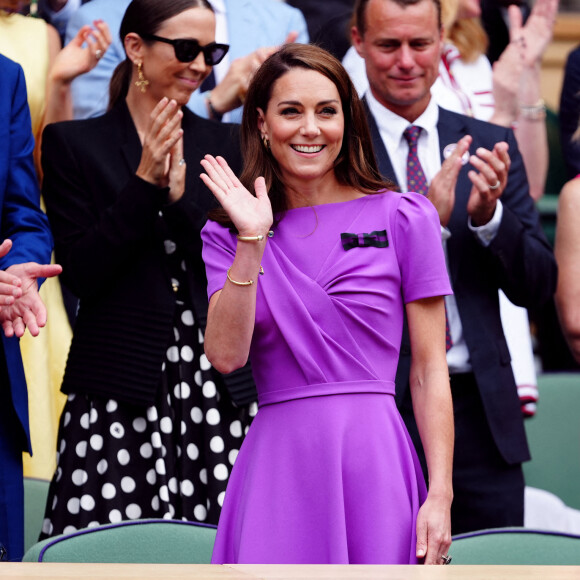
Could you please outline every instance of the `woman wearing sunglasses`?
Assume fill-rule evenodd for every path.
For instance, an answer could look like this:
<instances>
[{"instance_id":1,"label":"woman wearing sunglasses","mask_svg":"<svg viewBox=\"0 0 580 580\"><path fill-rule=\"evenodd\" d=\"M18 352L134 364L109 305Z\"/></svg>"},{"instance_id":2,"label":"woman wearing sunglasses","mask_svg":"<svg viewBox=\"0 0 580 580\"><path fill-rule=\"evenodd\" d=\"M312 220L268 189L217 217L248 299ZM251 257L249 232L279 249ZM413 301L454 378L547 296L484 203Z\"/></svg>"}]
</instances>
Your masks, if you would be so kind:
<instances>
[{"instance_id":1,"label":"woman wearing sunglasses","mask_svg":"<svg viewBox=\"0 0 580 580\"><path fill-rule=\"evenodd\" d=\"M236 128L202 119L183 107L229 48L214 42L215 17L207 0L133 0L126 12L120 30L127 56L112 76L110 110L99 118L55 124L46 128L43 141L44 194L55 239L56 255L63 265L65 283L81 299L62 389L69 396L60 422L57 469L50 488L42 538L91 525L150 517L217 522L229 474L250 419L250 405L233 405L221 376L214 372L203 353L203 335L207 312L206 284L199 233L214 200L199 178L199 162L205 153L225 155L239 170L241 159ZM250 372L237 377L238 387L252 387Z\"/></svg>"}]
</instances>

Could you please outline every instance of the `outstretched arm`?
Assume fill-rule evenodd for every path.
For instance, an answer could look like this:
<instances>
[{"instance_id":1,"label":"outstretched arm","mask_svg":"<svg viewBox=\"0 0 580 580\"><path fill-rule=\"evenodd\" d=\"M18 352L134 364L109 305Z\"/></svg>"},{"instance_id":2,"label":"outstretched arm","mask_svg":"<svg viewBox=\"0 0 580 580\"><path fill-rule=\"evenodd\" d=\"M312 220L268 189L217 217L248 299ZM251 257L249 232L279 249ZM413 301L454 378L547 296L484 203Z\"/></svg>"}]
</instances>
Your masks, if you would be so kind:
<instances>
[{"instance_id":1,"label":"outstretched arm","mask_svg":"<svg viewBox=\"0 0 580 580\"><path fill-rule=\"evenodd\" d=\"M548 168L548 146L544 107L542 99L540 80L542 59L547 47L552 40L554 24L558 8L558 0L537 0L525 25L521 27L521 11L515 6L509 7L510 25L510 36L514 39L521 39L524 64L520 84L519 100L520 106L515 132L519 147L524 159L530 185L530 194L535 201L543 196Z\"/></svg>"},{"instance_id":2,"label":"outstretched arm","mask_svg":"<svg viewBox=\"0 0 580 580\"><path fill-rule=\"evenodd\" d=\"M113 41L107 24L101 20L96 20L92 26L88 25L82 26L73 39L56 54L50 68L47 84L47 95L44 125L73 118L73 108L71 86L72 81L79 76L92 70L99 62Z\"/></svg>"},{"instance_id":3,"label":"outstretched arm","mask_svg":"<svg viewBox=\"0 0 580 580\"><path fill-rule=\"evenodd\" d=\"M227 212L239 233L235 257L222 290L215 293L210 300L204 343L206 355L215 368L222 373L229 373L247 363L254 328L257 286L261 260L267 241L267 235L273 220L272 210L263 178L257 178L255 186L256 195L254 197L240 182L222 157L216 158L208 155L200 162L207 173L201 174L201 178ZM239 238L256 238L262 235L262 239L243 240Z\"/></svg>"},{"instance_id":4,"label":"outstretched arm","mask_svg":"<svg viewBox=\"0 0 580 580\"><path fill-rule=\"evenodd\" d=\"M546 49L552 38L553 28L558 6L558 0L537 0L524 27L520 8L514 5L509 7L508 12L510 23L510 37L511 41L493 67L493 83L495 110L490 121L506 127L514 125L514 130L527 172L532 199L537 200L543 195L548 167L548 154L547 133L545 123L545 109L541 96L540 75L541 61Z\"/></svg>"},{"instance_id":5,"label":"outstretched arm","mask_svg":"<svg viewBox=\"0 0 580 580\"><path fill-rule=\"evenodd\" d=\"M447 555L451 541L450 509L452 500L452 465L454 434L453 412L445 352L445 315L443 297L433 297L408 303L406 308L411 345L413 355L410 373L410 386L415 416L426 458L429 476L429 491L427 499L420 509L417 519L417 557L424 558L424 564L444 564L442 557Z\"/></svg>"}]
</instances>

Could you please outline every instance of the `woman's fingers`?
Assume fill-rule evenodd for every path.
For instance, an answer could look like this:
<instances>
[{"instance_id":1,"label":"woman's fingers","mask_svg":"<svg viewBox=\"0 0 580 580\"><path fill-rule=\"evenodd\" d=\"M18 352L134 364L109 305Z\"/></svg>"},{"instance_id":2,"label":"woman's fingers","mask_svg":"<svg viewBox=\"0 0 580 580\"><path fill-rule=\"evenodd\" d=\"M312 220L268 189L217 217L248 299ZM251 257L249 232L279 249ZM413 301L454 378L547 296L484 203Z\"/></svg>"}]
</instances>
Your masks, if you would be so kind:
<instances>
[{"instance_id":1,"label":"woman's fingers","mask_svg":"<svg viewBox=\"0 0 580 580\"><path fill-rule=\"evenodd\" d=\"M216 160L218 167L222 170L221 174L224 181L230 188L237 187L243 187L241 183L233 171L232 171L227 162L223 157L217 155Z\"/></svg>"},{"instance_id":2,"label":"woman's fingers","mask_svg":"<svg viewBox=\"0 0 580 580\"><path fill-rule=\"evenodd\" d=\"M159 162L165 162L167 155L183 135L181 124L183 113L175 101L164 98L155 107L151 115L151 125L144 142L152 149Z\"/></svg>"},{"instance_id":3,"label":"woman's fingers","mask_svg":"<svg viewBox=\"0 0 580 580\"><path fill-rule=\"evenodd\" d=\"M215 158L210 155L206 155L201 163L206 172L207 176L216 187L219 188L222 195L227 195L228 186L224 178L224 171ZM209 188L213 190L213 188Z\"/></svg>"},{"instance_id":4,"label":"woman's fingers","mask_svg":"<svg viewBox=\"0 0 580 580\"><path fill-rule=\"evenodd\" d=\"M266 186L265 178L261 176L256 179L254 187L255 189L256 197L260 200L265 199L263 198L268 198L268 192Z\"/></svg>"}]
</instances>

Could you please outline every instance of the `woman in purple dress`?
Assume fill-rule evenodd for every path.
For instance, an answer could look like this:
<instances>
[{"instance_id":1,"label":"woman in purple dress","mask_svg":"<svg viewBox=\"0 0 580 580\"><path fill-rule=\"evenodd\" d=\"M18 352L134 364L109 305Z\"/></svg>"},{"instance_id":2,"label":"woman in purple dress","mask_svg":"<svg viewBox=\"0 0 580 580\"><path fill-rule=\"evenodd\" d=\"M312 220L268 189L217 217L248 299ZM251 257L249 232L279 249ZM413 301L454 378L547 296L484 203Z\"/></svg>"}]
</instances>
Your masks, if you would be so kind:
<instances>
[{"instance_id":1,"label":"woman in purple dress","mask_svg":"<svg viewBox=\"0 0 580 580\"><path fill-rule=\"evenodd\" d=\"M451 293L441 245L439 224L434 207L421 195L393 193L378 172L362 105L342 65L323 49L306 45L287 45L268 59L256 73L246 99L242 128L246 166L239 181L222 158L204 157L202 179L224 208L202 231L210 300L205 349L208 358L221 372L230 372L251 359L261 407L239 454L226 493L213 558L214 563L446 563L449 559L453 422L445 347L444 295ZM429 467L429 494L413 447L394 402L395 377L405 310L414 353L411 381L415 408Z\"/></svg>"}]
</instances>

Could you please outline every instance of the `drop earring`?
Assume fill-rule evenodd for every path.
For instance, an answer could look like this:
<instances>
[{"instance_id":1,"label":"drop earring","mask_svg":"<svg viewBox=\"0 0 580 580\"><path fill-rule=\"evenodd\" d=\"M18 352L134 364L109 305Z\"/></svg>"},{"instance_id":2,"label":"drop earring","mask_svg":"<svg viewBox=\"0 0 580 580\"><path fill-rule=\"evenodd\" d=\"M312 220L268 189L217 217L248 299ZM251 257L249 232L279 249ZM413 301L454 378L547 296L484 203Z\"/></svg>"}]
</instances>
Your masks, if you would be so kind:
<instances>
[{"instance_id":1,"label":"drop earring","mask_svg":"<svg viewBox=\"0 0 580 580\"><path fill-rule=\"evenodd\" d=\"M262 141L264 146L267 151L270 151L270 142L266 135L262 135Z\"/></svg>"},{"instance_id":2,"label":"drop earring","mask_svg":"<svg viewBox=\"0 0 580 580\"><path fill-rule=\"evenodd\" d=\"M140 61L137 65L138 80L134 83L140 90L142 93L146 93L147 87L150 83L149 82L145 77L143 73L142 67L142 63Z\"/></svg>"}]
</instances>

